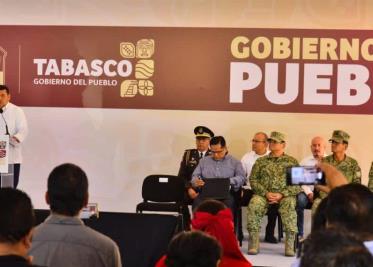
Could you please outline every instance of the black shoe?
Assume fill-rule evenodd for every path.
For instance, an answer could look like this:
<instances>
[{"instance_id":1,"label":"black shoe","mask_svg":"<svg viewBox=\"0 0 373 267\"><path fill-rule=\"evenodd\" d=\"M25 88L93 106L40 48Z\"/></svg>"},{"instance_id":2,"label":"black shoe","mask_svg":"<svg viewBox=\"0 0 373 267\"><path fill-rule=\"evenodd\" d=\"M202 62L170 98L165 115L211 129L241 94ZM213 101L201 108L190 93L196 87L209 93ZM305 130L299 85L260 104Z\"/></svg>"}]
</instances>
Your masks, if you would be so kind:
<instances>
[{"instance_id":1,"label":"black shoe","mask_svg":"<svg viewBox=\"0 0 373 267\"><path fill-rule=\"evenodd\" d=\"M277 244L278 242L278 240L273 236L267 236L266 234L264 241L268 243Z\"/></svg>"}]
</instances>

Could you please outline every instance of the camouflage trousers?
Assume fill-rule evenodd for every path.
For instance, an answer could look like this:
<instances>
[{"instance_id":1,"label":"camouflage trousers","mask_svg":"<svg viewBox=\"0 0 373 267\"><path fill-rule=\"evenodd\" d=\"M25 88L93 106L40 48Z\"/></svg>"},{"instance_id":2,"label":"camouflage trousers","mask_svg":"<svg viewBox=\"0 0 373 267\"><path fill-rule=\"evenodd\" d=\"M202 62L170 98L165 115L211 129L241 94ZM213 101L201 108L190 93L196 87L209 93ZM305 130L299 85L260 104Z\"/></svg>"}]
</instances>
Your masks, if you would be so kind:
<instances>
[{"instance_id":1,"label":"camouflage trousers","mask_svg":"<svg viewBox=\"0 0 373 267\"><path fill-rule=\"evenodd\" d=\"M314 199L311 210L312 217L312 219L318 207L323 199L327 197L328 194L324 192L319 192L319 196Z\"/></svg>"},{"instance_id":2,"label":"camouflage trousers","mask_svg":"<svg viewBox=\"0 0 373 267\"><path fill-rule=\"evenodd\" d=\"M312 217L313 219L313 215L314 216L317 209L322 200L321 198L315 198L313 202L311 210Z\"/></svg>"},{"instance_id":3,"label":"camouflage trousers","mask_svg":"<svg viewBox=\"0 0 373 267\"><path fill-rule=\"evenodd\" d=\"M268 203L266 198L255 194L250 201L247 210L247 228L249 233L259 232L260 230L261 221L264 216L267 212L268 208ZM295 208L296 206L296 199L295 195L290 197L284 197L279 204L279 213L280 213L285 233L286 232L291 232L296 233L298 232L297 227L297 216Z\"/></svg>"}]
</instances>

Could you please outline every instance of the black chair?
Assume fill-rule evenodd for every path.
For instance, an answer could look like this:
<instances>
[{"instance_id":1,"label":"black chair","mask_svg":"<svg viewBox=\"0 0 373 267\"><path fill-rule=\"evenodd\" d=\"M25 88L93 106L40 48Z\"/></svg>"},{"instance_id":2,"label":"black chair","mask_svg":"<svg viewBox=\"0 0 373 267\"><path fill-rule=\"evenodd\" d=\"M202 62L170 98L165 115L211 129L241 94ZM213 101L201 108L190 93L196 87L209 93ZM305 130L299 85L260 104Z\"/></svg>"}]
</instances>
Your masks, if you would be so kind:
<instances>
[{"instance_id":1,"label":"black chair","mask_svg":"<svg viewBox=\"0 0 373 267\"><path fill-rule=\"evenodd\" d=\"M184 203L184 198L185 184L183 178L177 176L171 175L149 175L144 179L142 187L142 192L143 202L139 203L136 207L136 213L142 213L143 211L156 212L172 212L178 214L179 222L179 231L185 229L183 216L183 212L187 207Z\"/></svg>"},{"instance_id":2,"label":"black chair","mask_svg":"<svg viewBox=\"0 0 373 267\"><path fill-rule=\"evenodd\" d=\"M235 206L234 223L236 236L240 246L242 246L242 242L244 237L243 233L242 224L242 207L247 207L254 192L250 189L245 188L241 188L239 191L234 194L235 201L236 207Z\"/></svg>"}]
</instances>

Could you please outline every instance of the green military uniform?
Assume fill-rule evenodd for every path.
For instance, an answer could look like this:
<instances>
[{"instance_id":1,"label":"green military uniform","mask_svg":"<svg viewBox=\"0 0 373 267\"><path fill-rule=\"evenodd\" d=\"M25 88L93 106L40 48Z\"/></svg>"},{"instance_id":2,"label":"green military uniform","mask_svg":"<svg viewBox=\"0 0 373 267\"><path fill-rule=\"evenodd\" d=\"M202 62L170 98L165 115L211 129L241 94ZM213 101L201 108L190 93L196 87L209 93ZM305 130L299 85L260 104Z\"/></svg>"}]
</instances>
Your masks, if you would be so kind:
<instances>
[{"instance_id":1,"label":"green military uniform","mask_svg":"<svg viewBox=\"0 0 373 267\"><path fill-rule=\"evenodd\" d=\"M347 179L349 183L361 183L361 169L356 160L346 155L343 161L337 161L334 157L334 155L330 155L324 158L323 158L322 162L327 163L337 168ZM348 141L350 136L345 132L340 130L337 130L333 132L332 138L328 141L334 141L339 143L342 142L348 143ZM312 215L317 211L316 210L322 199L326 197L327 193L323 192L319 192L319 197L315 198L312 207Z\"/></svg>"},{"instance_id":2,"label":"green military uniform","mask_svg":"<svg viewBox=\"0 0 373 267\"><path fill-rule=\"evenodd\" d=\"M361 183L361 170L356 160L346 155L345 159L339 162L338 161L334 159L333 155L329 155L322 160L322 162L327 163L336 167L340 172L344 174L344 175L347 179L349 183Z\"/></svg>"},{"instance_id":3,"label":"green military uniform","mask_svg":"<svg viewBox=\"0 0 373 267\"><path fill-rule=\"evenodd\" d=\"M373 192L373 162L372 162L369 174L369 180L368 185L369 189Z\"/></svg>"},{"instance_id":4,"label":"green military uniform","mask_svg":"<svg viewBox=\"0 0 373 267\"><path fill-rule=\"evenodd\" d=\"M248 206L247 219L247 227L249 234L249 254L257 254L259 250L259 235L261 220L266 213L269 205L266 195L268 192L277 193L281 193L283 196L279 203L279 210L286 234L285 253L286 256L294 256L294 239L297 232L297 216L295 208L296 206L296 196L302 189L298 186L288 186L286 183L286 168L299 165L296 159L284 153L282 156L274 157L271 152L269 155L257 159L253 167L249 180L254 194ZM285 136L278 132L272 132L269 140L284 143Z\"/></svg>"},{"instance_id":5,"label":"green military uniform","mask_svg":"<svg viewBox=\"0 0 373 267\"><path fill-rule=\"evenodd\" d=\"M279 204L279 210L283 223L285 232L286 231L297 233L297 220L295 208L296 204L296 196L302 189L298 186L286 186L286 168L299 165L296 159L288 155L284 154L279 157L274 157L270 154L258 159L254 165L250 178L250 184L254 193L254 195L250 202L248 207L247 226L249 232L259 232L262 217L266 214L268 206L268 202L266 198L266 193L270 192L277 193L281 193L284 197Z\"/></svg>"}]
</instances>

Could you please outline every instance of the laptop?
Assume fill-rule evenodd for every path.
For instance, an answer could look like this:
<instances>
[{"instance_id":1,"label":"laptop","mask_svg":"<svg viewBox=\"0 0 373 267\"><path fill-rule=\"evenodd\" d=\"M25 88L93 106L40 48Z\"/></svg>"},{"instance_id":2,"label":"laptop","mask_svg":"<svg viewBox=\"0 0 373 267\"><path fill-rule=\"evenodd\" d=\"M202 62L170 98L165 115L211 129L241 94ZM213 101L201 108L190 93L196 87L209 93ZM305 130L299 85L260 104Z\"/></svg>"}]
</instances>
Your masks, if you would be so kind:
<instances>
[{"instance_id":1,"label":"laptop","mask_svg":"<svg viewBox=\"0 0 373 267\"><path fill-rule=\"evenodd\" d=\"M228 178L202 178L205 183L201 190L200 197L204 198L205 199L210 198L220 200L229 198L230 184L230 179Z\"/></svg>"}]
</instances>

